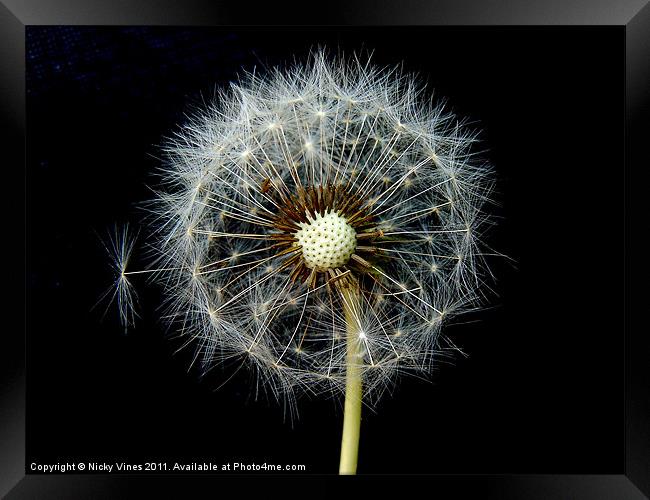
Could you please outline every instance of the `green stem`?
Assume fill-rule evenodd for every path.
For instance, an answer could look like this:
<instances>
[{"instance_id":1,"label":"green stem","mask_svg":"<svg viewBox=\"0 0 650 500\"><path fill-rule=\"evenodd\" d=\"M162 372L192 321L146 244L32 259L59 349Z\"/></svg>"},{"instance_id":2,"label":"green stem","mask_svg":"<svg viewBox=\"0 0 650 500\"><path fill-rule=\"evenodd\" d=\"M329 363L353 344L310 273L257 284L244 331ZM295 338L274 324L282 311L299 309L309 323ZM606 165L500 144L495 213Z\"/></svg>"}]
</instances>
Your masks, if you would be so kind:
<instances>
[{"instance_id":1,"label":"green stem","mask_svg":"<svg viewBox=\"0 0 650 500\"><path fill-rule=\"evenodd\" d=\"M343 306L347 325L346 356L346 385L344 415L341 450L339 475L351 475L356 474L358 458L359 439L361 420L362 388L362 383L359 342L358 338L359 332L358 321L354 310L358 308L358 292L351 287L347 287L341 290L343 298Z\"/></svg>"}]
</instances>

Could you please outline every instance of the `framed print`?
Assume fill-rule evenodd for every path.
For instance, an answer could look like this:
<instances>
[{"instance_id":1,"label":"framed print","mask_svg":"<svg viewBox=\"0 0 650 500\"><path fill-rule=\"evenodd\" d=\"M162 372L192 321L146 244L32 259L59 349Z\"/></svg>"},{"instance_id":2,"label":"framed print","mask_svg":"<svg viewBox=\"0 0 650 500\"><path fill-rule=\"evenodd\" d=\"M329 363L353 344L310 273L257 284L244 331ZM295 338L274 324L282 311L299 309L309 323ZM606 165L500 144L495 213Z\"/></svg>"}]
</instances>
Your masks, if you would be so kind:
<instances>
[{"instance_id":1,"label":"framed print","mask_svg":"<svg viewBox=\"0 0 650 500\"><path fill-rule=\"evenodd\" d=\"M24 262L24 291L7 293L8 328L4 338L2 492L7 498L108 497L149 494L185 495L188 479L207 490L300 481L301 486L356 480L368 485L407 481L435 494L489 498L643 498L648 495L648 348L636 286L643 286L645 270L635 248L646 221L632 201L642 201L647 152L649 8L642 2L619 3L616 8L572 2L541 6L522 1L501 10L477 3L331 8L316 23L292 13L253 11L245 18L243 6L201 3L183 6L141 3L113 13L109 4L2 6L6 134L14 159L7 166L7 191L18 196L7 206L7 248L25 247L6 265L7 277L20 283L18 262Z\"/></svg>"}]
</instances>

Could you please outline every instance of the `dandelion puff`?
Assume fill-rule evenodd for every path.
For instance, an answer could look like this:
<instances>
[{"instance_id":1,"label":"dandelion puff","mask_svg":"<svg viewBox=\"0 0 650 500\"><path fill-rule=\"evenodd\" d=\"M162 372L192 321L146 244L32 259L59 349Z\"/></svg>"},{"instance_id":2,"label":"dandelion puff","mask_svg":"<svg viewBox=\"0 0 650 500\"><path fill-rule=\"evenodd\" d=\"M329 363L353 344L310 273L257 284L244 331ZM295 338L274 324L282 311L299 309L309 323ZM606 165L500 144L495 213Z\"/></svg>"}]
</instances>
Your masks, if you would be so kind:
<instances>
[{"instance_id":1,"label":"dandelion puff","mask_svg":"<svg viewBox=\"0 0 650 500\"><path fill-rule=\"evenodd\" d=\"M427 99L426 87L399 67L380 68L357 56L331 58L322 50L313 52L307 61L282 69L247 73L216 96L206 109L199 109L163 144L164 164L159 168L160 186L148 205L149 247L154 250L152 275L165 292L165 318L184 340L183 348L192 346L204 372L220 363L236 361L252 370L261 386L279 400L292 403L301 392L314 395L346 393L340 473L355 473L362 402L373 403L403 374L424 376L458 349L442 332L444 324L457 315L479 308L487 287L482 235L492 220L485 210L493 187L492 171L473 150L478 135L442 103ZM117 294L122 320L132 320L132 290L124 268L134 244L125 233L114 242Z\"/></svg>"}]
</instances>

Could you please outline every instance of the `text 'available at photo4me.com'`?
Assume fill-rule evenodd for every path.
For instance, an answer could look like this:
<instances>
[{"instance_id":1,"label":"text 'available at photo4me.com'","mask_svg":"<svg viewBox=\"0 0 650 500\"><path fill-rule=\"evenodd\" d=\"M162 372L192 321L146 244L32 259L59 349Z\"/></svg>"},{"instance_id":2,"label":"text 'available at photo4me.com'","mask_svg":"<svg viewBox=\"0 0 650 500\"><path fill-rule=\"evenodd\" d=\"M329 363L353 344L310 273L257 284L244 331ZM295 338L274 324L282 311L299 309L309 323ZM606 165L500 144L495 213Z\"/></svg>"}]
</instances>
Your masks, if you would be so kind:
<instances>
[{"instance_id":1,"label":"text 'available at photo4me.com'","mask_svg":"<svg viewBox=\"0 0 650 500\"><path fill-rule=\"evenodd\" d=\"M120 473L143 472L190 472L194 473L241 472L305 472L307 467L303 464L280 464L263 462L259 463L253 462L246 463L242 462L226 462L220 463L200 461L196 462L144 462L142 463L75 461L50 464L33 462L29 464L28 472L33 473Z\"/></svg>"}]
</instances>

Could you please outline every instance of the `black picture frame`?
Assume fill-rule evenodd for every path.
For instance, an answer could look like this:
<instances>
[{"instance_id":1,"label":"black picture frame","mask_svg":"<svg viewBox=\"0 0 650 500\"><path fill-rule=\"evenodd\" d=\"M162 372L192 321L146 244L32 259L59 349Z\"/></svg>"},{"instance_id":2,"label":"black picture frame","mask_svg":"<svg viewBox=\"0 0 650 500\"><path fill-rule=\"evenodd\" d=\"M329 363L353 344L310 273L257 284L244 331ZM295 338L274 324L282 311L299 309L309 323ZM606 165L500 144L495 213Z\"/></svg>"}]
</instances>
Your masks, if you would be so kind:
<instances>
[{"instance_id":1,"label":"black picture frame","mask_svg":"<svg viewBox=\"0 0 650 500\"><path fill-rule=\"evenodd\" d=\"M394 3L358 2L353 5L342 2L329 2L317 24L355 25L408 24L435 25L624 25L626 39L625 56L626 93L621 127L625 126L625 165L621 189L625 190L625 217L610 237L615 243L617 265L624 267L625 280L613 294L625 294L625 311L619 311L625 338L625 392L621 394L625 407L625 467L619 475L579 475L427 476L405 477L373 476L360 478L367 486L372 480L381 487L387 480L410 481L409 486L456 497L505 498L646 498L650 493L650 397L649 342L640 315L645 308L637 289L642 289L647 276L638 234L647 226L645 211L633 209L633 201L642 206L646 194L644 174L650 162L648 139L650 128L650 7L644 0L611 2L588 2L581 0L542 3L529 0L496 3L443 1ZM5 230L17 242L24 233L23 203L25 150L25 26L32 25L176 25L312 24L315 18L299 14L300 9L259 9L253 12L236 3L195 0L190 2L150 1L119 3L100 1L39 1L4 2L0 7L0 44L3 134L6 141L5 169L11 176L10 186L17 197L3 200L8 214ZM25 365L24 332L17 311L25 311L22 293L10 293L6 299L6 309L15 313L6 317L1 343L0 494L13 498L90 498L139 497L144 491L149 496L187 496L187 477L135 477L100 475L25 475ZM6 265L5 278L16 290L25 288L18 269L25 266L24 254L14 244L12 260ZM214 491L217 481L227 481L230 489L240 478L201 477L191 477L199 488ZM312 478L304 476L291 478L303 486ZM318 477L334 488L335 477ZM279 480L274 477L261 480L265 483Z\"/></svg>"}]
</instances>

